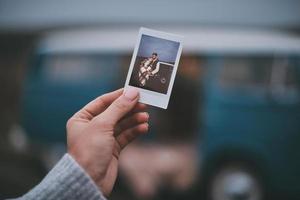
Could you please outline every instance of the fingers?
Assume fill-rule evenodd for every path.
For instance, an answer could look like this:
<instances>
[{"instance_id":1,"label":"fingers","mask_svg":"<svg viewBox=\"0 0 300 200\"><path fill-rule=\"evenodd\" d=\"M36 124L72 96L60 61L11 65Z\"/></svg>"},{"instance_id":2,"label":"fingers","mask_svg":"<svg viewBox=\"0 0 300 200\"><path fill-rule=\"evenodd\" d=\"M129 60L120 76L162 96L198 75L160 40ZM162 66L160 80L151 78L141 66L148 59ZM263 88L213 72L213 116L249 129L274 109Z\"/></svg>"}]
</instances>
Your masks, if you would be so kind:
<instances>
[{"instance_id":1,"label":"fingers","mask_svg":"<svg viewBox=\"0 0 300 200\"><path fill-rule=\"evenodd\" d=\"M132 111L132 112L136 112L143 111L146 109L147 109L147 105L142 103L137 103L133 110Z\"/></svg>"},{"instance_id":2,"label":"fingers","mask_svg":"<svg viewBox=\"0 0 300 200\"><path fill-rule=\"evenodd\" d=\"M123 89L120 89L113 92L105 94L95 99L82 108L81 110L77 112L74 116L84 119L90 120L94 117L98 115L104 111L112 102L122 95L123 91Z\"/></svg>"},{"instance_id":3,"label":"fingers","mask_svg":"<svg viewBox=\"0 0 300 200\"><path fill-rule=\"evenodd\" d=\"M127 145L131 142L138 136L142 134L147 132L149 127L148 123L143 123L131 128L124 131L117 136L116 139L118 146L119 153L126 145Z\"/></svg>"},{"instance_id":4,"label":"fingers","mask_svg":"<svg viewBox=\"0 0 300 200\"><path fill-rule=\"evenodd\" d=\"M140 113L135 113L130 116L127 117L123 119L119 122L115 128L115 130L114 135L117 136L123 131L127 129L131 128L140 124L148 122L149 118L149 114L146 112L138 112Z\"/></svg>"},{"instance_id":5,"label":"fingers","mask_svg":"<svg viewBox=\"0 0 300 200\"><path fill-rule=\"evenodd\" d=\"M124 116L123 118L126 118L134 114L135 113L141 112L145 112L147 108L147 105L146 104L138 103L136 105L132 110L133 111L131 111Z\"/></svg>"},{"instance_id":6,"label":"fingers","mask_svg":"<svg viewBox=\"0 0 300 200\"><path fill-rule=\"evenodd\" d=\"M136 105L139 97L139 93L137 89L135 88L129 88L125 91L124 91L122 95L120 96L114 101L112 103L102 114L98 116L99 118L99 120L104 119L105 119L105 121L110 123L110 124L114 125L122 118L127 114L132 111L132 110Z\"/></svg>"},{"instance_id":7,"label":"fingers","mask_svg":"<svg viewBox=\"0 0 300 200\"><path fill-rule=\"evenodd\" d=\"M142 103L137 103L136 105L131 112L133 113L142 112L140 111L145 111L147 109L147 105Z\"/></svg>"}]
</instances>

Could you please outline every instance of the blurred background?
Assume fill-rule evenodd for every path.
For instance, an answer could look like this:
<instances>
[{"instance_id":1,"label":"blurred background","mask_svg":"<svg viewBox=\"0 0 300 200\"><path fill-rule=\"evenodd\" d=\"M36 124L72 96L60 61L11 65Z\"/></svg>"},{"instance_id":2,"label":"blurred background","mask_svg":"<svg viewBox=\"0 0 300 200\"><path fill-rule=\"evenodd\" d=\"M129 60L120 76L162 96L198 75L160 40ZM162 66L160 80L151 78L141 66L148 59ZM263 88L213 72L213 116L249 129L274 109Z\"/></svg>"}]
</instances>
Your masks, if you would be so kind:
<instances>
[{"instance_id":1,"label":"blurred background","mask_svg":"<svg viewBox=\"0 0 300 200\"><path fill-rule=\"evenodd\" d=\"M300 1L296 0L257 0L247 1L225 0L148 1L58 0L47 1L33 0L22 1L12 0L0 0L0 175L0 199L19 196L38 183L66 151L65 125L67 120L76 111L95 97L123 86L140 26L185 35L183 51L168 110L150 107L150 133L126 148L120 159L120 175L110 199L116 200L133 199L157 200L174 199L247 200L280 199L300 199Z\"/></svg>"}]
</instances>

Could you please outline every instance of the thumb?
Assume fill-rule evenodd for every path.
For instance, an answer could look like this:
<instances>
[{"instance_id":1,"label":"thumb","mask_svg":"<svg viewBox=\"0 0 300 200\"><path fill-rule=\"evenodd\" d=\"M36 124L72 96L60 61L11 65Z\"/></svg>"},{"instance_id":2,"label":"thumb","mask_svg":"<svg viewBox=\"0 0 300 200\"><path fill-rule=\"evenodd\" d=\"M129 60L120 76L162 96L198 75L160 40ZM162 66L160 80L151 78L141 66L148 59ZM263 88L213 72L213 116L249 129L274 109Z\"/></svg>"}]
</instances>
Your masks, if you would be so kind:
<instances>
[{"instance_id":1,"label":"thumb","mask_svg":"<svg viewBox=\"0 0 300 200\"><path fill-rule=\"evenodd\" d=\"M134 88L127 88L120 97L115 100L99 117L100 117L106 121L108 121L112 124L115 124L123 117L134 108L137 103L139 95L139 93L138 89Z\"/></svg>"}]
</instances>

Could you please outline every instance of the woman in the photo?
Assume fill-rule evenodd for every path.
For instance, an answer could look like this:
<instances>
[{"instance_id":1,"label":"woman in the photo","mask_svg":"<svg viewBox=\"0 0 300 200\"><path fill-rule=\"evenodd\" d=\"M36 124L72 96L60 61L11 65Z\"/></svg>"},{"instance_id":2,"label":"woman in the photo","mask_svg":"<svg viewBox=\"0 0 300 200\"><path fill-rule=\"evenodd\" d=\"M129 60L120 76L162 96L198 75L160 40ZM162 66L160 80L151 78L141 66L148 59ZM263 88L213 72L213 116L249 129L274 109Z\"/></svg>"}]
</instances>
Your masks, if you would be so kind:
<instances>
[{"instance_id":1,"label":"woman in the photo","mask_svg":"<svg viewBox=\"0 0 300 200\"><path fill-rule=\"evenodd\" d=\"M140 86L144 86L146 85L146 81L149 80L150 76L152 76L158 72L159 70L158 60L158 56L157 53L152 53L152 56L142 61L140 66L139 75L139 82ZM155 70L154 68L155 66Z\"/></svg>"}]
</instances>

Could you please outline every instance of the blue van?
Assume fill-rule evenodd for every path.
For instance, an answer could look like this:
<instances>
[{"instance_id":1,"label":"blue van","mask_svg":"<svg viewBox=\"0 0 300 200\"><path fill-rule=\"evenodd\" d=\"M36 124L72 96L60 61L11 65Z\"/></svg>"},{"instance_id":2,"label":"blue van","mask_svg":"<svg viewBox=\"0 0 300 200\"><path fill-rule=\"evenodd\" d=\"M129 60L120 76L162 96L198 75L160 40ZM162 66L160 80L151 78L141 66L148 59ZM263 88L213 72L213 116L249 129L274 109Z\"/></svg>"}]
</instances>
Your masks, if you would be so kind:
<instances>
[{"instance_id":1,"label":"blue van","mask_svg":"<svg viewBox=\"0 0 300 200\"><path fill-rule=\"evenodd\" d=\"M285 33L277 33L273 31L243 30L230 30L202 28L158 27L156 28L185 36L183 53L187 55L195 55L201 57L205 62L207 72L203 78L204 99L200 102L202 110L198 112L201 126L199 134L198 156L200 160L200 180L207 197L212 200L263 200L272 194L271 199L282 194L282 199L291 199L300 195L300 129L300 81L300 41L299 37ZM22 113L22 126L30 138L52 144L65 142L65 123L69 117L87 102L99 95L123 86L128 68L129 60L134 47L138 30L133 28L106 28L102 29L86 30L73 30L57 31L44 35L38 45L23 88Z\"/></svg>"},{"instance_id":2,"label":"blue van","mask_svg":"<svg viewBox=\"0 0 300 200\"><path fill-rule=\"evenodd\" d=\"M208 72L204 82L204 89L205 97L204 104L202 137L199 150L202 154L201 181L205 194L205 198L213 200L233 200L290 199L299 199L300 193L300 71L300 38L285 36L280 37L272 35L259 36L251 45L241 45L238 51L225 51L221 54L211 52L207 59ZM244 43L240 40L239 45ZM263 46L260 44L264 41Z\"/></svg>"}]
</instances>

